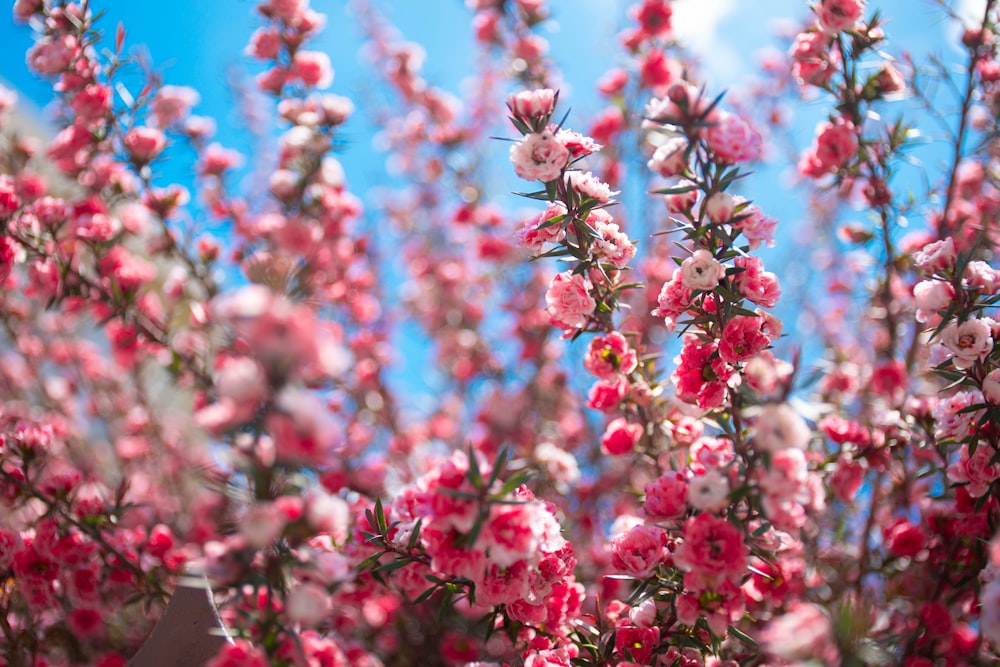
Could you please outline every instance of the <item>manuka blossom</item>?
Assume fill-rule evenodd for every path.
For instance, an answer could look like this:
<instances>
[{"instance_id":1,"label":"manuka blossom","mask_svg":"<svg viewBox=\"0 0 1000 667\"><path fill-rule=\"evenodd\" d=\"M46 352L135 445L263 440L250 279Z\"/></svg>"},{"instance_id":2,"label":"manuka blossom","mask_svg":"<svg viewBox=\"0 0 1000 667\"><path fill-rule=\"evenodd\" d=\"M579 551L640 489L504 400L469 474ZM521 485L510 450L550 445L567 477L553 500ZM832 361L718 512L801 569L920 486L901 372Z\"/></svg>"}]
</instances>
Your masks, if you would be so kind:
<instances>
[{"instance_id":1,"label":"manuka blossom","mask_svg":"<svg viewBox=\"0 0 1000 667\"><path fill-rule=\"evenodd\" d=\"M569 159L570 152L562 143L557 140L551 131L547 130L541 132L528 134L510 148L510 156L516 174L521 178L527 180L548 182L559 178Z\"/></svg>"}]
</instances>

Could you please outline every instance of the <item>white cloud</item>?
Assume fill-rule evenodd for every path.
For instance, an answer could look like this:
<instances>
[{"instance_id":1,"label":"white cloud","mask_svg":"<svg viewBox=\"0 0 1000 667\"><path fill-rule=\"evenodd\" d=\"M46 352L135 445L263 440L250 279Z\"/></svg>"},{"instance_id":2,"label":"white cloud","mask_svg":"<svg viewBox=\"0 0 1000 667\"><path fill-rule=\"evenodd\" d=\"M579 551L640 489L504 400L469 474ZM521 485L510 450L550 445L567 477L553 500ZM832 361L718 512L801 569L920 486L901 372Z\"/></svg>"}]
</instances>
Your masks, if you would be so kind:
<instances>
[{"instance_id":1,"label":"white cloud","mask_svg":"<svg viewBox=\"0 0 1000 667\"><path fill-rule=\"evenodd\" d=\"M747 61L739 52L739 42L730 36L727 40L720 29L722 21L736 10L738 0L684 0L673 4L673 25L675 37L695 54L712 80L724 85L732 83L747 74Z\"/></svg>"}]
</instances>

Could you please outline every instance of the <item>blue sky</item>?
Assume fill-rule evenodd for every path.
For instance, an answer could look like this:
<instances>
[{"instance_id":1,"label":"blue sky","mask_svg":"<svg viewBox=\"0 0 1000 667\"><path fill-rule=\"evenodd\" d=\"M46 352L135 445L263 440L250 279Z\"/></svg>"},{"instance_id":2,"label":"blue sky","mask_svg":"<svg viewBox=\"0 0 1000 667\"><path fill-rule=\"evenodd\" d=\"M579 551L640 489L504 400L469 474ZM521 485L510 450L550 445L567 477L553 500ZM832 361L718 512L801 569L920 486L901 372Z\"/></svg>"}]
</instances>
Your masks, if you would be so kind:
<instances>
[{"instance_id":1,"label":"blue sky","mask_svg":"<svg viewBox=\"0 0 1000 667\"><path fill-rule=\"evenodd\" d=\"M127 27L127 47L144 51L168 84L195 86L202 95L196 113L218 120L218 142L250 155L255 143L246 131L233 90L233 81L250 82L256 66L241 54L248 38L258 24L254 0L176 0L170 3L123 0L92 0L91 7L108 11L100 26L111 36L120 20ZM755 52L775 42L776 18L791 19L793 26L809 15L804 0L676 0L675 5L675 34L701 58L709 91L740 90L756 72ZM623 63L616 35L626 24L625 3L620 0L551 0L553 20L543 26L543 34L550 42L550 54L565 76L562 97L573 109L569 125L582 130L600 107L593 83L611 66ZM313 1L316 8L328 15L327 27L310 47L328 52L337 73L331 91L353 98L362 111L344 128L345 150L337 157L344 163L351 189L361 195L384 180L384 156L371 149L375 127L366 121L363 104L373 96L371 69L360 54L361 35L346 1ZM431 83L460 95L472 56L471 13L460 0L372 0L408 38L428 50L424 74ZM890 38L888 53L898 55L904 46L918 58L931 49L953 59L956 30L941 19L941 11L929 0L891 0L877 3L891 20L885 28ZM31 44L30 30L5 18L0 21L0 77L41 108L48 99L49 84L35 79L24 66L24 53ZM747 192L766 213L780 219L779 233L792 236L804 213L787 193L787 173L764 166L746 184ZM829 102L821 101L798 108L793 125L800 148L810 143L816 121L828 112ZM955 4L971 16L981 13L982 0L961 0ZM183 180L190 172L178 166L160 176ZM940 160L932 145L923 156L929 166ZM524 203L511 196L497 203L519 209ZM778 257L795 257L797 251L786 245ZM794 282L782 275L787 290ZM520 187L510 176L510 190Z\"/></svg>"}]
</instances>

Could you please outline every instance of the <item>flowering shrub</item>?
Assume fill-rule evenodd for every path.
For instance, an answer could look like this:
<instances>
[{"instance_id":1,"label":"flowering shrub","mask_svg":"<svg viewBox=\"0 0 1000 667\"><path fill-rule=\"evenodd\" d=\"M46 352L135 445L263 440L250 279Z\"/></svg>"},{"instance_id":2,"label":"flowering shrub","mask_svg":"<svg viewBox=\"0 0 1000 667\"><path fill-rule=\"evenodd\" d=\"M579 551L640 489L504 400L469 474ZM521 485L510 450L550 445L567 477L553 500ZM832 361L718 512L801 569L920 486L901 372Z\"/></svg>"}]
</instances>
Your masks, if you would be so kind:
<instances>
[{"instance_id":1,"label":"flowering shrub","mask_svg":"<svg viewBox=\"0 0 1000 667\"><path fill-rule=\"evenodd\" d=\"M912 61L886 39L881 14L863 0L818 0L788 44L787 58L769 63L756 107L748 110L697 78L667 0L637 2L621 37L621 64L595 84L605 103L585 133L570 128L588 113L566 113L541 27L551 20L544 0L467 1L480 59L475 92L460 100L424 78L421 47L401 41L372 4L355 4L373 66L392 101L376 114L395 179L366 211L334 151L355 103L334 93L331 58L307 46L326 20L304 0L263 1L246 53L260 66L255 87L273 104L278 126L274 161L252 160L212 141L212 121L195 115L197 92L150 77L137 94L122 83L135 72L124 27L109 41L90 2L16 0L13 16L36 33L27 66L53 84L60 129L43 146L0 125L0 321L0 665L123 665L139 650L183 573L205 573L230 637L208 665L490 666L987 665L1000 661L1000 328L991 315L1000 297L997 140L1000 10L992 0L961 36L962 74ZM804 95L824 105L813 142L792 156L798 189L818 221L835 222L846 207L865 220L841 225L829 248L822 296L800 280L819 322L812 333L798 332L785 302L796 297L762 248L791 242L756 203L752 170L792 128L783 123L782 105ZM414 409L411 389L393 373L403 327L424 333L441 381L429 408ZM902 165L917 145L917 120L945 133L945 167L908 180ZM190 184L168 183L160 169L185 144L194 151ZM500 167L520 179L527 212L515 215L515 197L488 185ZM264 188L241 190L237 177L244 160L263 173ZM183 223L200 216L229 231L220 239ZM497 134L509 140L509 164L490 164ZM0 123L17 98L0 88ZM944 112L935 85L955 95Z\"/></svg>"}]
</instances>

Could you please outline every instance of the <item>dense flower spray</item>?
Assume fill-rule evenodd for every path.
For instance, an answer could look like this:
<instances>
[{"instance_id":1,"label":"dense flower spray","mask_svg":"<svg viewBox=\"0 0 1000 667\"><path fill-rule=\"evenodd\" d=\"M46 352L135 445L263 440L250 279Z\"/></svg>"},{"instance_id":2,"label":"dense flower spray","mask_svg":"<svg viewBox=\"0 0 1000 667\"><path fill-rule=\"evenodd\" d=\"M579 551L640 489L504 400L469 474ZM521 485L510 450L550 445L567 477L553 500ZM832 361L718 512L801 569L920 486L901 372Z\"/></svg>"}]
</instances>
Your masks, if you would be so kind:
<instances>
[{"instance_id":1,"label":"dense flower spray","mask_svg":"<svg viewBox=\"0 0 1000 667\"><path fill-rule=\"evenodd\" d=\"M924 68L887 40L882 15L863 0L806 2L784 58L772 55L753 107L699 79L668 0L642 0L629 10L617 64L595 83L603 108L570 113L546 35L559 14L542 0L467 1L478 58L465 95L455 95L431 81L423 47L405 40L370 1L351 3L383 101L373 109L342 95L330 56L309 46L328 20L305 0L262 1L245 52L256 68L255 93L273 111L275 150L270 162L217 144L196 90L150 78L131 91L134 64L124 26L109 36L93 2L17 0L13 16L36 33L26 66L52 84L59 127L45 142L20 137L5 125L17 95L0 91L0 665L124 665L143 644L185 572L205 574L231 640L201 662L221 666L642 667L766 665L989 665L1000 659L1000 356L996 120L1000 102L996 2L961 34L962 74ZM811 265L810 281L790 280L764 248L793 242L754 199L767 187L750 170L784 137L818 236L835 244ZM392 181L363 204L336 153L359 106L373 120ZM900 174L919 136L915 123L946 131L944 170L927 169L923 192ZM394 372L403 355L396 341L425 338L435 395L419 400ZM794 137L780 109L803 96L827 105L810 138ZM189 184L170 183L162 166L193 151ZM204 217L232 233L212 237L185 222ZM259 187L243 188L236 173L245 164L260 171ZM828 234L821 227L847 208L853 221ZM507 171L521 199L494 184ZM799 289L812 299L790 318ZM804 337L795 325L812 317L814 332Z\"/></svg>"}]
</instances>

